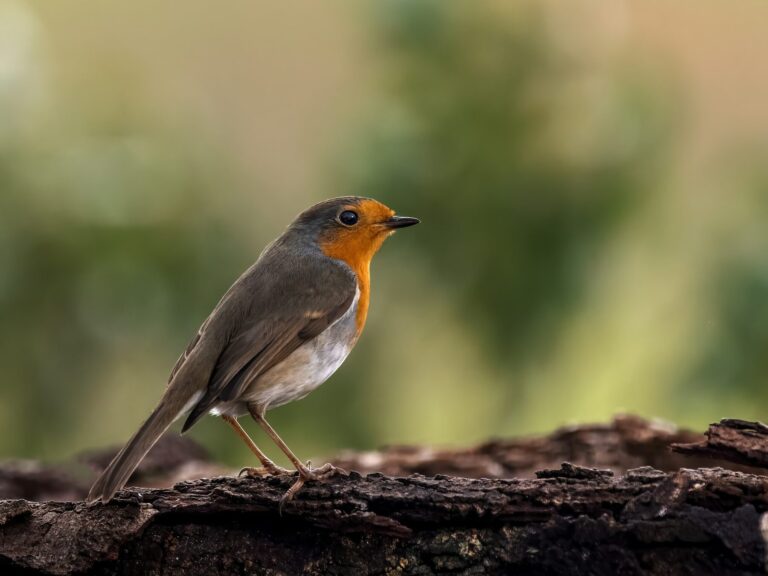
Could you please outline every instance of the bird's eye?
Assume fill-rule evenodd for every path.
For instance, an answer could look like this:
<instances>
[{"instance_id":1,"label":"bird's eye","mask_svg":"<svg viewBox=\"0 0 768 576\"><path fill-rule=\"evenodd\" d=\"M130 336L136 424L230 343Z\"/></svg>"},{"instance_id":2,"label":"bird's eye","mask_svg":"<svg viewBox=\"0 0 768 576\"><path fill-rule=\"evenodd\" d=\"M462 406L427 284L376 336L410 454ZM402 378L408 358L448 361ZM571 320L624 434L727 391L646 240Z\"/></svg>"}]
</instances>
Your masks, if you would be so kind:
<instances>
[{"instance_id":1,"label":"bird's eye","mask_svg":"<svg viewBox=\"0 0 768 576\"><path fill-rule=\"evenodd\" d=\"M351 226L355 225L358 221L358 215L355 211L349 210L345 210L339 214L338 219L340 223L346 226Z\"/></svg>"}]
</instances>

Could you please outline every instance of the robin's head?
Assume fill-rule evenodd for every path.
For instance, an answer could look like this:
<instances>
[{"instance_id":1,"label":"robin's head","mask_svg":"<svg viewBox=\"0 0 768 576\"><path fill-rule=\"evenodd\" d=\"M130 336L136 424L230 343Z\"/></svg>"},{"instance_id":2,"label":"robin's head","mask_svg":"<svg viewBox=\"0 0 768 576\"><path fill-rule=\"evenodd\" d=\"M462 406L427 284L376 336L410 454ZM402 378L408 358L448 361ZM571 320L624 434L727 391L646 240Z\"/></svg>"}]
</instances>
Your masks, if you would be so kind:
<instances>
[{"instance_id":1,"label":"robin's head","mask_svg":"<svg viewBox=\"0 0 768 576\"><path fill-rule=\"evenodd\" d=\"M315 241L326 255L346 261L354 268L361 264L367 264L388 236L397 229L418 224L419 219L396 215L392 209L373 199L350 196L331 199L315 205L300 214L293 225L313 235Z\"/></svg>"}]
</instances>

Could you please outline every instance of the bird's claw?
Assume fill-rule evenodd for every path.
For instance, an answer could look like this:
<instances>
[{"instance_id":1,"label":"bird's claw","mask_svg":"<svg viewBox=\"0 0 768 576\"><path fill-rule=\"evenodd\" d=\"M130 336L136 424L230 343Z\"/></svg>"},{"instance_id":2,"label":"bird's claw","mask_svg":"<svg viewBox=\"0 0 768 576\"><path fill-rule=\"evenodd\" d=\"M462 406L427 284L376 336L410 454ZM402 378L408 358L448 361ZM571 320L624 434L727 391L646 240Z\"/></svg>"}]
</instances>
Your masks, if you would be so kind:
<instances>
[{"instance_id":1,"label":"bird's claw","mask_svg":"<svg viewBox=\"0 0 768 576\"><path fill-rule=\"evenodd\" d=\"M238 477L245 475L252 478L260 478L274 475L293 474L293 471L274 465L272 466L264 466L255 468L253 467L245 467L240 470L238 474Z\"/></svg>"},{"instance_id":2,"label":"bird's claw","mask_svg":"<svg viewBox=\"0 0 768 576\"><path fill-rule=\"evenodd\" d=\"M299 476L295 483L291 486L281 498L279 502L278 510L281 517L284 505L292 500L296 494L300 491L307 482L313 481L317 481L323 478L338 475L342 475L346 476L350 474L345 470L327 463L316 469L312 469L309 462L307 466L298 469Z\"/></svg>"}]
</instances>

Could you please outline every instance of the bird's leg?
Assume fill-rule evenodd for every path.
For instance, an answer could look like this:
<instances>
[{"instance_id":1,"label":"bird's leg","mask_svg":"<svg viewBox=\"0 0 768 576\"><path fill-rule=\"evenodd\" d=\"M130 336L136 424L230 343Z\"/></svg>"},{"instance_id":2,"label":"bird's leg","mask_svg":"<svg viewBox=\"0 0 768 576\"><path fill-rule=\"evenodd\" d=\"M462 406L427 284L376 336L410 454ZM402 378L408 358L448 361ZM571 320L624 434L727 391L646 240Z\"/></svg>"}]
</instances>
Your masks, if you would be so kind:
<instances>
[{"instance_id":1,"label":"bird's leg","mask_svg":"<svg viewBox=\"0 0 768 576\"><path fill-rule=\"evenodd\" d=\"M264 416L265 409L256 405L248 404L248 409L251 415L289 459L296 468L299 474L299 478L289 489L281 499L280 504L281 511L284 503L291 500L300 490L306 482L317 480L322 476L344 471L328 463L316 469L312 469L300 461L293 453L287 445L267 421Z\"/></svg>"},{"instance_id":2,"label":"bird's leg","mask_svg":"<svg viewBox=\"0 0 768 576\"><path fill-rule=\"evenodd\" d=\"M312 471L297 458L264 417L263 410L249 406L249 411L254 419L264 430L289 459L301 476L305 476L307 479L311 479Z\"/></svg>"},{"instance_id":3,"label":"bird's leg","mask_svg":"<svg viewBox=\"0 0 768 576\"><path fill-rule=\"evenodd\" d=\"M291 472L277 465L268 458L258 447L239 423L235 417L227 415L222 415L221 418L230 425L237 434L246 444L252 452L259 460L262 465L262 468L254 468L246 467L241 470L239 475L245 473L251 476L259 476L289 473Z\"/></svg>"}]
</instances>

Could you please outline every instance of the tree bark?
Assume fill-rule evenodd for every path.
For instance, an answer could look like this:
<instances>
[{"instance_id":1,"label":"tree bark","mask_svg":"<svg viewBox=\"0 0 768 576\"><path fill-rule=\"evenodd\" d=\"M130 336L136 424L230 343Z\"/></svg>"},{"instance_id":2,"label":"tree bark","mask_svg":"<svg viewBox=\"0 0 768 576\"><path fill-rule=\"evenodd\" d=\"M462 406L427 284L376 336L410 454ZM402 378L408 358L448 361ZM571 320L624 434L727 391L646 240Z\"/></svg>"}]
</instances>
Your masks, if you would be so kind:
<instances>
[{"instance_id":1,"label":"tree bark","mask_svg":"<svg viewBox=\"0 0 768 576\"><path fill-rule=\"evenodd\" d=\"M287 476L252 478L222 477L184 481L170 488L127 489L108 505L67 502L0 501L0 574L476 574L627 574L702 575L761 574L765 572L768 484L764 476L719 468L680 468L686 456L669 452L669 443L703 441L703 436L625 416L609 425L576 427L557 431L551 437L491 442L471 449L431 451L423 448L393 448L377 453L347 454L336 461L365 471L367 466L409 476L395 477L378 474L342 473L307 486L278 513L279 499L295 478ZM509 478L511 469L528 475L523 454L536 463L562 458L564 450L575 464L558 463L526 478ZM441 476L440 470L466 471L462 476ZM413 473L413 466L430 470L431 477ZM467 475L483 475L490 470L498 478L471 478ZM587 467L582 463L599 461L606 469ZM178 465L167 476L178 477ZM634 466L649 461L655 466Z\"/></svg>"},{"instance_id":2,"label":"tree bark","mask_svg":"<svg viewBox=\"0 0 768 576\"><path fill-rule=\"evenodd\" d=\"M706 435L706 439L690 443L674 443L671 448L678 453L718 460L760 468L768 468L768 426L759 422L751 422L734 419L723 419L718 423L710 425Z\"/></svg>"}]
</instances>

